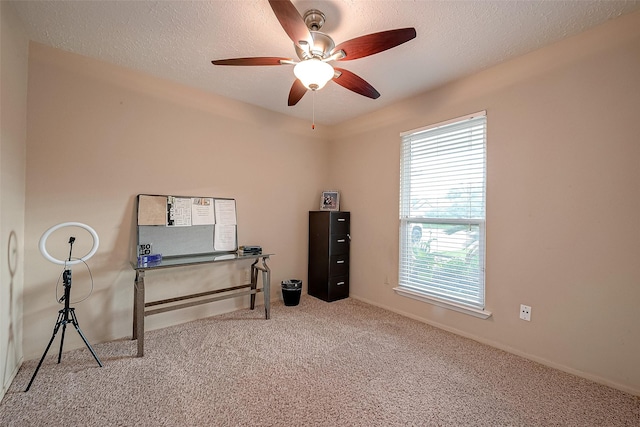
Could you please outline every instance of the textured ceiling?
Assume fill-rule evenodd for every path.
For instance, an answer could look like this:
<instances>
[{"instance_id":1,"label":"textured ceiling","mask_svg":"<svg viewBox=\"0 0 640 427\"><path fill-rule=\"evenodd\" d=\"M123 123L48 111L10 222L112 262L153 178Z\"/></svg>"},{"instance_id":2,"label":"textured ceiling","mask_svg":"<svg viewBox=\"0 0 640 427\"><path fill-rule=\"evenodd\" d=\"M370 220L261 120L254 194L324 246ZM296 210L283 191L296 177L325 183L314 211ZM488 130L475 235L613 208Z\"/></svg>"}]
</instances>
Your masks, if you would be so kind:
<instances>
[{"instance_id":1,"label":"textured ceiling","mask_svg":"<svg viewBox=\"0 0 640 427\"><path fill-rule=\"evenodd\" d=\"M254 56L278 56L295 58L294 46L279 23L266 0L190 1L20 1L12 2L31 39L44 44L141 71L299 118L310 119L313 96L308 94L294 107L287 107L287 96L294 79L292 66L258 67L227 67L210 65L212 59ZM640 0L619 1L609 0L561 0L386 1L342 0L316 1L293 0L300 14L311 8L320 9L327 17L322 31L333 37L336 44L362 35L402 27L416 27L416 39L388 51L353 61L342 61L339 66L354 72L374 86L382 95L376 100L362 97L331 82L315 95L315 113L318 124L335 124L374 110L570 36L623 14L640 9Z\"/></svg>"}]
</instances>

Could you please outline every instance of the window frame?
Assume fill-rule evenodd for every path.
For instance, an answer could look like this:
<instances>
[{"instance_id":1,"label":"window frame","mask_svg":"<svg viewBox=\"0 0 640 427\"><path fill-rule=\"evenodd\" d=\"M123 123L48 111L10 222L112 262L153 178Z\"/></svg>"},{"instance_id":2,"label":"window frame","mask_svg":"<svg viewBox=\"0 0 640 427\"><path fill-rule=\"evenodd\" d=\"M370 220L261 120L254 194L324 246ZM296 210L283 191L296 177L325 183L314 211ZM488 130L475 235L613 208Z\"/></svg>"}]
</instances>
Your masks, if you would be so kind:
<instances>
[{"instance_id":1,"label":"window frame","mask_svg":"<svg viewBox=\"0 0 640 427\"><path fill-rule=\"evenodd\" d=\"M487 125L486 110L401 133L400 174L400 196L399 247L398 286L392 289L399 295L485 319L491 316L491 312L486 310L485 298L486 292L485 257L486 237L486 188L487 166L486 162L487 142ZM475 189L473 194L482 194L481 217L472 216L470 211L468 217L411 216L411 184L417 186L416 182L409 163L411 159L406 158L409 148L405 144L411 144L410 137L415 136L423 136L431 133L435 134L449 128L469 122L469 127L478 126L479 119L482 121L483 129L482 144L482 188L480 193ZM465 289L463 285L445 286L423 283L419 284L411 283L412 268L407 266L409 257L415 258L412 252L415 242L412 243L412 230L419 223L422 231L423 224L438 225L466 225L477 228L478 238L478 266L476 271L477 289L483 293L474 300L460 296L460 291ZM422 148L429 148L428 143L423 143ZM456 290L443 291L442 288L451 288ZM453 212L452 208L447 211L447 215ZM429 158L437 159L439 154Z\"/></svg>"}]
</instances>

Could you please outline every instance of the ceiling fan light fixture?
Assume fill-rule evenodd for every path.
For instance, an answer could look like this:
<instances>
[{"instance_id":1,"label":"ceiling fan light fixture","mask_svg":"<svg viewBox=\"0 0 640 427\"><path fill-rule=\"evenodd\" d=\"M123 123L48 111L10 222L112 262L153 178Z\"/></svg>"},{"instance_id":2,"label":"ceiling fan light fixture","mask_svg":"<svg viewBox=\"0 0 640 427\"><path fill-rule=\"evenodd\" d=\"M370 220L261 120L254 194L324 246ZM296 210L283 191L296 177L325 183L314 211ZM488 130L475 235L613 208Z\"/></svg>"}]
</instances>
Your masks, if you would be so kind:
<instances>
[{"instance_id":1,"label":"ceiling fan light fixture","mask_svg":"<svg viewBox=\"0 0 640 427\"><path fill-rule=\"evenodd\" d=\"M323 88L329 80L331 80L334 76L334 68L329 64L316 58L311 58L297 63L294 69L294 74L302 83L306 88L315 91Z\"/></svg>"}]
</instances>

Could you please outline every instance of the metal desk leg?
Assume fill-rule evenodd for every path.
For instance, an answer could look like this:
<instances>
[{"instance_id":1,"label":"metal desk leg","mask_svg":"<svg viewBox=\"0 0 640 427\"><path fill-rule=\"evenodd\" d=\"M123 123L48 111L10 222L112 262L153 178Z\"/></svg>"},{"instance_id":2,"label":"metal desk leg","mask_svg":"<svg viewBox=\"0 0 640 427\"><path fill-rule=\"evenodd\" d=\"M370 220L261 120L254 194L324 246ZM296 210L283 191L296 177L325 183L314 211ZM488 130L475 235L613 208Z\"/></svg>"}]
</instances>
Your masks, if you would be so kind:
<instances>
[{"instance_id":1,"label":"metal desk leg","mask_svg":"<svg viewBox=\"0 0 640 427\"><path fill-rule=\"evenodd\" d=\"M257 289L258 271L256 267L257 262L258 264L259 258L255 258L257 259L251 264L251 290L254 291ZM252 292L250 299L250 309L253 310L255 309L255 304L256 294Z\"/></svg>"},{"instance_id":2,"label":"metal desk leg","mask_svg":"<svg viewBox=\"0 0 640 427\"><path fill-rule=\"evenodd\" d=\"M263 273L263 291L264 295L265 317L266 319L270 319L270 270L266 263L268 257L262 257L262 263L263 269L261 269Z\"/></svg>"},{"instance_id":3,"label":"metal desk leg","mask_svg":"<svg viewBox=\"0 0 640 427\"><path fill-rule=\"evenodd\" d=\"M137 284L139 277L139 273L140 272L136 271L136 277L134 281L133 305L133 319L132 326L133 324L132 336L132 340L136 340L137 338L137 301L138 299Z\"/></svg>"},{"instance_id":4,"label":"metal desk leg","mask_svg":"<svg viewBox=\"0 0 640 427\"><path fill-rule=\"evenodd\" d=\"M142 357L144 352L144 320L145 300L144 277L144 271L136 271L136 277L134 287L134 308L133 331L133 339L137 339L137 357Z\"/></svg>"}]
</instances>

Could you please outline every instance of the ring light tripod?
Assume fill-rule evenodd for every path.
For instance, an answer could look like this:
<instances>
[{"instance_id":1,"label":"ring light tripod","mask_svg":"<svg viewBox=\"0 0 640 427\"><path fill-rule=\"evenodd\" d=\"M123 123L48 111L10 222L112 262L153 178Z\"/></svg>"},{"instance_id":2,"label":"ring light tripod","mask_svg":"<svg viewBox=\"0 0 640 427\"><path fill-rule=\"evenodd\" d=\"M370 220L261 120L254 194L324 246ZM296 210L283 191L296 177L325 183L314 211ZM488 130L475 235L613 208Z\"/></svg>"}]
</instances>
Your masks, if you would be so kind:
<instances>
[{"instance_id":1,"label":"ring light tripod","mask_svg":"<svg viewBox=\"0 0 640 427\"><path fill-rule=\"evenodd\" d=\"M59 312L58 318L53 330L53 334L25 391L29 390L61 326L62 326L62 331L58 361L60 364L63 349L64 339L67 324L71 322L100 367L104 366L103 365L81 330L78 323L74 308L70 308L71 276L72 276L70 266L86 260L92 257L97 250L99 243L99 238L94 229L82 223L72 222L67 223L62 223L52 227L43 234L40 240L39 247L42 254L46 259L56 264L64 265L63 277L64 293L63 299L65 306ZM84 229L90 233L93 239L93 244L91 250L84 257L72 261L71 255L75 237L70 237L69 240L70 247L68 260L59 260L50 256L46 249L46 241L52 232L67 226L76 226Z\"/></svg>"}]
</instances>

